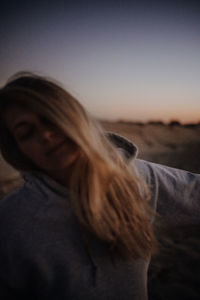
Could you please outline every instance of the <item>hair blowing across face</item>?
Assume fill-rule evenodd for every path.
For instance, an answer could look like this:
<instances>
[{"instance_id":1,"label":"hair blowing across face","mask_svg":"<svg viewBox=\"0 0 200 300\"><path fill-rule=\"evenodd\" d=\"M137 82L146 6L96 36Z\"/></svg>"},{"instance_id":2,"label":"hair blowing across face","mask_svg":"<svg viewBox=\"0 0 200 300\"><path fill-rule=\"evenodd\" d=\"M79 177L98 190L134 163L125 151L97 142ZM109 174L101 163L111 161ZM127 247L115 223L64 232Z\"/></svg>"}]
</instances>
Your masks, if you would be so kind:
<instances>
[{"instance_id":1,"label":"hair blowing across face","mask_svg":"<svg viewBox=\"0 0 200 300\"><path fill-rule=\"evenodd\" d=\"M44 116L52 122L66 134L78 147L81 154L76 162L71 176L70 183L71 199L74 211L79 221L83 226L86 232L91 234L108 244L111 254L116 253L133 262L138 258L147 258L156 248L156 243L151 222L151 213L148 204L149 192L144 182L136 176L132 167L124 161L115 148L108 139L98 123L90 116L79 102L74 97L58 84L53 81L43 77L28 72L26 73L19 73L11 78L4 87L0 88L0 148L3 156L7 162L20 171L21 170L31 171L37 169L28 159L21 154L12 135L6 127L3 121L3 113L12 106L22 106L30 109L36 113ZM140 193L142 189L145 193Z\"/></svg>"}]
</instances>

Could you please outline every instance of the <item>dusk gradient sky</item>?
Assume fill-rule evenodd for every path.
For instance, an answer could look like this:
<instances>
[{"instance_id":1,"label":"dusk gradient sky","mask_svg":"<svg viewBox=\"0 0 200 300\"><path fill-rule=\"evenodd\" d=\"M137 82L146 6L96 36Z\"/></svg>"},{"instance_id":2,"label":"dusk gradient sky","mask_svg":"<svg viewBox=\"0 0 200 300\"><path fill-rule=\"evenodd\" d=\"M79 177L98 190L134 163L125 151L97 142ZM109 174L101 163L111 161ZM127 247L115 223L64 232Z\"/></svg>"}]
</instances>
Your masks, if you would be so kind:
<instances>
[{"instance_id":1,"label":"dusk gradient sky","mask_svg":"<svg viewBox=\"0 0 200 300\"><path fill-rule=\"evenodd\" d=\"M59 81L86 106L89 111L99 118L116 120L123 119L135 121L160 120L167 122L173 119L177 119L183 122L200 122L200 6L199 1L99 1L25 1L13 1L1 2L0 17L0 85L4 84L10 75L22 70L28 70L52 77Z\"/></svg>"}]
</instances>

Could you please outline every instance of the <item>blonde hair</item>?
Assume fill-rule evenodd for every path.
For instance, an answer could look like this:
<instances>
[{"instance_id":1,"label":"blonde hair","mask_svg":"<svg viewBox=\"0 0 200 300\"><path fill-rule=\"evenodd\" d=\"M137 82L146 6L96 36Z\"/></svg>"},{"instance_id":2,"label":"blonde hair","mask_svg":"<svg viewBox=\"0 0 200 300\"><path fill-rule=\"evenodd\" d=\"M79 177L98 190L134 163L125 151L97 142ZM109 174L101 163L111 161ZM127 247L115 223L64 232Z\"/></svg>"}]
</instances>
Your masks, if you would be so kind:
<instances>
[{"instance_id":1,"label":"blonde hair","mask_svg":"<svg viewBox=\"0 0 200 300\"><path fill-rule=\"evenodd\" d=\"M29 73L22 73L12 78L0 91L0 115L2 116L4 110L13 105L22 105L47 118L65 133L78 147L80 151L80 155L74 166L70 181L70 189L72 197L72 203L74 211L79 221L84 227L86 232L95 236L109 245L111 253L118 253L124 258L133 262L138 258L147 258L155 249L156 243L151 222L151 213L148 204L149 192L145 183L135 174L134 170L122 157L114 146L110 141L101 127L86 111L80 103L69 93L63 88L53 81L46 78ZM2 120L0 123L0 146L4 159L18 170L34 170L38 168L21 154L14 139L7 129Z\"/></svg>"}]
</instances>

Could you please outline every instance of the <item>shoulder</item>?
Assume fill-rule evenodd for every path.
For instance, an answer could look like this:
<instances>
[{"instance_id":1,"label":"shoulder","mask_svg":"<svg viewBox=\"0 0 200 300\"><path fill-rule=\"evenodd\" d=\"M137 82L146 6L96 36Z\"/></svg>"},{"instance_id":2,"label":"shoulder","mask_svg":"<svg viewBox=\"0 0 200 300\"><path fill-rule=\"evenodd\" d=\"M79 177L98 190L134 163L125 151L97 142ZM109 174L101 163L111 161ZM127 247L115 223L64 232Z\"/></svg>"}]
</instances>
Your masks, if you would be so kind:
<instances>
[{"instance_id":1,"label":"shoulder","mask_svg":"<svg viewBox=\"0 0 200 300\"><path fill-rule=\"evenodd\" d=\"M1 267L0 272L0 281L4 282L15 289L24 291L26 288L29 293L30 287L34 288L32 292L40 294L42 292L36 288L41 288L41 283L48 286L50 277L56 286L56 279L63 275L66 280L65 288L74 271L73 266L81 263L81 259L87 260L82 241L82 236L79 225L67 205L67 201L57 201L57 197L53 194L48 194L26 185L20 189L4 198L0 203L0 263Z\"/></svg>"},{"instance_id":2,"label":"shoulder","mask_svg":"<svg viewBox=\"0 0 200 300\"><path fill-rule=\"evenodd\" d=\"M0 223L4 220L6 219L8 214L12 216L12 215L14 216L16 212L20 207L20 203L26 196L26 190L24 187L24 186L19 188L13 192L3 197L4 198L0 200Z\"/></svg>"},{"instance_id":3,"label":"shoulder","mask_svg":"<svg viewBox=\"0 0 200 300\"><path fill-rule=\"evenodd\" d=\"M0 238L3 243L1 243L0 250L1 253L6 251L10 252L13 249L19 246L20 240L22 236L26 233L30 232L29 228L33 218L34 218L34 197L26 187L27 186L23 186L10 194L4 197L0 202Z\"/></svg>"},{"instance_id":4,"label":"shoulder","mask_svg":"<svg viewBox=\"0 0 200 300\"><path fill-rule=\"evenodd\" d=\"M51 240L54 236L55 232L65 232L66 236L71 231L66 228L72 229L72 224L74 222L74 217L68 203L69 201L60 197L55 193L48 192L29 184L25 184L25 185L11 194L3 198L0 202L0 239L4 239L10 246L17 240L16 246L20 244L20 240L22 245L34 245L38 247L41 241Z\"/></svg>"},{"instance_id":5,"label":"shoulder","mask_svg":"<svg viewBox=\"0 0 200 300\"><path fill-rule=\"evenodd\" d=\"M0 247L0 262L3 256L7 260L11 257L15 258L19 256L23 259L27 258L29 260L35 259L37 255L42 255L43 252L47 253L51 247L51 253L54 251L62 251L63 247L65 248L65 254L69 256L71 255L71 249L76 248L79 243L81 233L80 232L79 225L71 209L69 209L68 201L63 201L66 199L61 199L52 193L48 195L43 192L29 186L25 184L23 187L1 200L0 205L0 238L1 242Z\"/></svg>"},{"instance_id":6,"label":"shoulder","mask_svg":"<svg viewBox=\"0 0 200 300\"><path fill-rule=\"evenodd\" d=\"M7 195L2 199L0 201L0 222L5 221L3 222L13 221L13 223L16 219L20 220L20 217L24 214L25 216L29 214L38 205L38 201L42 201L42 194L37 191L37 189L34 189L25 183L23 186L17 189L13 192Z\"/></svg>"}]
</instances>

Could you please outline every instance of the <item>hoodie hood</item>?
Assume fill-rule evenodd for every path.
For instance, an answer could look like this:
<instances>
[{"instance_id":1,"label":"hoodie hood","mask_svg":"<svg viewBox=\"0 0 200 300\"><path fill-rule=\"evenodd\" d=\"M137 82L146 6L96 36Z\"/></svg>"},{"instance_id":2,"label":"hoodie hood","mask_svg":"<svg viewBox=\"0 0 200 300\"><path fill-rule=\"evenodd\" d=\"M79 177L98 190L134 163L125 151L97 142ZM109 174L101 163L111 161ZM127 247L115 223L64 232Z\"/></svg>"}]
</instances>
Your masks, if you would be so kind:
<instances>
[{"instance_id":1,"label":"hoodie hood","mask_svg":"<svg viewBox=\"0 0 200 300\"><path fill-rule=\"evenodd\" d=\"M117 134L110 132L108 132L107 135L108 138L115 147L124 155L125 159L130 160L136 158L138 153L138 149L135 144L126 138Z\"/></svg>"}]
</instances>

